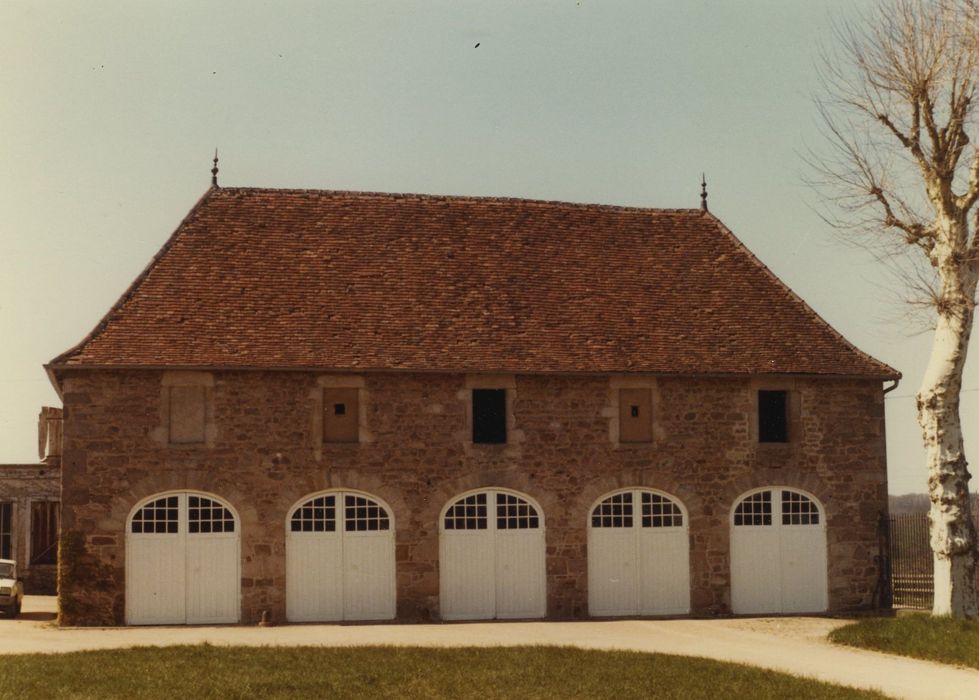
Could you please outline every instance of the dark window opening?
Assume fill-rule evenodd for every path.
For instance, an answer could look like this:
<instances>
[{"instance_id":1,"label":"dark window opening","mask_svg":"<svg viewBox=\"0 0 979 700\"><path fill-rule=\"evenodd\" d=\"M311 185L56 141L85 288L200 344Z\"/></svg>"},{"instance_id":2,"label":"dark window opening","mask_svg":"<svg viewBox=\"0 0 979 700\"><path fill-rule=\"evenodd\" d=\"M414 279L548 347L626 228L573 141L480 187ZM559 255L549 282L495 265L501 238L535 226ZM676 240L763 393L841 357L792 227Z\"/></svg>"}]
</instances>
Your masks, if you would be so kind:
<instances>
[{"instance_id":1,"label":"dark window opening","mask_svg":"<svg viewBox=\"0 0 979 700\"><path fill-rule=\"evenodd\" d=\"M631 416L635 418L639 418L640 411L639 406L635 405L631 406Z\"/></svg>"},{"instance_id":2,"label":"dark window opening","mask_svg":"<svg viewBox=\"0 0 979 700\"><path fill-rule=\"evenodd\" d=\"M339 403L334 405L334 414L339 416L346 415L346 409L345 404Z\"/></svg>"},{"instance_id":3,"label":"dark window opening","mask_svg":"<svg viewBox=\"0 0 979 700\"><path fill-rule=\"evenodd\" d=\"M787 391L782 390L776 391L760 390L758 394L758 436L759 442L770 443L784 443L788 441Z\"/></svg>"},{"instance_id":4,"label":"dark window opening","mask_svg":"<svg viewBox=\"0 0 979 700\"><path fill-rule=\"evenodd\" d=\"M507 440L506 421L506 389L472 389L473 443L505 444Z\"/></svg>"},{"instance_id":5,"label":"dark window opening","mask_svg":"<svg viewBox=\"0 0 979 700\"><path fill-rule=\"evenodd\" d=\"M32 502L31 507L31 547L30 564L57 564L57 548L60 508L60 504L56 502Z\"/></svg>"},{"instance_id":6,"label":"dark window opening","mask_svg":"<svg viewBox=\"0 0 979 700\"><path fill-rule=\"evenodd\" d=\"M12 507L12 503L0 503L0 559L11 559L11 533Z\"/></svg>"}]
</instances>

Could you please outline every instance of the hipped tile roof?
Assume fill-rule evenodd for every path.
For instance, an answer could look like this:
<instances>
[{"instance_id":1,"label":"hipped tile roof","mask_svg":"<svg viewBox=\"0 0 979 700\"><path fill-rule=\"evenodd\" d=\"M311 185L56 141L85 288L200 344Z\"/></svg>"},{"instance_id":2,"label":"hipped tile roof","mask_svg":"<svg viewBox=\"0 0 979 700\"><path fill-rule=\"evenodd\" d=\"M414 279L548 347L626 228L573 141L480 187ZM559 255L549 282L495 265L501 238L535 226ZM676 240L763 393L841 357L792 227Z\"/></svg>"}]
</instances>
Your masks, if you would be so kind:
<instances>
[{"instance_id":1,"label":"hipped tile roof","mask_svg":"<svg viewBox=\"0 0 979 700\"><path fill-rule=\"evenodd\" d=\"M734 375L780 373L892 378L899 373L853 347L760 263L715 216L699 210L661 210L514 199L213 187L199 201L154 259L87 339L52 361L52 369L76 367L180 367L501 372L631 372Z\"/></svg>"}]
</instances>

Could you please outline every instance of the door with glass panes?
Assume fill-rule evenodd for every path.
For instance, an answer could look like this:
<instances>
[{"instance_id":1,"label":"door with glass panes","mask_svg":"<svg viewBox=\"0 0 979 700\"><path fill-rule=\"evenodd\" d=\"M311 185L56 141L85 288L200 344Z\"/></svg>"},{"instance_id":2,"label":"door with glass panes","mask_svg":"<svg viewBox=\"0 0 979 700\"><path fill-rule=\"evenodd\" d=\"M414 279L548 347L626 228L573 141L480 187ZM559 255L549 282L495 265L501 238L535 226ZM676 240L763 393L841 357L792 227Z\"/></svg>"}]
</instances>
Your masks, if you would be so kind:
<instances>
[{"instance_id":1,"label":"door with glass panes","mask_svg":"<svg viewBox=\"0 0 979 700\"><path fill-rule=\"evenodd\" d=\"M537 618L546 616L545 545L544 520L539 506L526 495L498 489L486 489L457 497L444 509L440 519L440 605L442 618L447 620L509 618Z\"/></svg>"},{"instance_id":2,"label":"door with glass panes","mask_svg":"<svg viewBox=\"0 0 979 700\"><path fill-rule=\"evenodd\" d=\"M286 554L287 564L287 618L292 621L382 620L394 618L396 613L396 593L394 523L390 508L375 497L357 492L338 491L320 494L306 499L291 510L287 522Z\"/></svg>"},{"instance_id":3,"label":"door with glass panes","mask_svg":"<svg viewBox=\"0 0 979 700\"><path fill-rule=\"evenodd\" d=\"M596 616L664 615L689 613L690 607L689 540L685 511L674 497L649 489L629 489L606 495L591 509L588 525L588 563L589 615Z\"/></svg>"},{"instance_id":4,"label":"door with glass panes","mask_svg":"<svg viewBox=\"0 0 979 700\"><path fill-rule=\"evenodd\" d=\"M234 623L240 620L240 536L237 518L228 504L211 495L192 492L177 492L152 497L136 508L128 520L126 544L126 622L133 625Z\"/></svg>"},{"instance_id":5,"label":"door with glass panes","mask_svg":"<svg viewBox=\"0 0 979 700\"><path fill-rule=\"evenodd\" d=\"M815 498L796 489L785 487L768 487L750 492L737 500L731 515L731 592L733 612L743 614L822 612L828 608L827 555L825 520L822 508Z\"/></svg>"}]
</instances>

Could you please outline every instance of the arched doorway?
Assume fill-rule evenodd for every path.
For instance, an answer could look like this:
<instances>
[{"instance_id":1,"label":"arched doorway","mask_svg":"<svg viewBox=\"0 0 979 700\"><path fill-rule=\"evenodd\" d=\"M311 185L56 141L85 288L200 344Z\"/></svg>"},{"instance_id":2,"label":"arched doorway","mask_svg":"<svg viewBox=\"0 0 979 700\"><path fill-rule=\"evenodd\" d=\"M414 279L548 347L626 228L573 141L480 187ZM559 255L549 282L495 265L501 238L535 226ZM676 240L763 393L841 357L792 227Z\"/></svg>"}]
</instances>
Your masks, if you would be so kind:
<instances>
[{"instance_id":1,"label":"arched doorway","mask_svg":"<svg viewBox=\"0 0 979 700\"><path fill-rule=\"evenodd\" d=\"M396 613L396 594L394 521L391 509L375 496L352 491L331 491L305 497L289 511L286 524L287 619L293 621L381 620L394 618Z\"/></svg>"},{"instance_id":2,"label":"arched doorway","mask_svg":"<svg viewBox=\"0 0 979 700\"><path fill-rule=\"evenodd\" d=\"M546 616L546 591L544 518L540 507L527 495L503 489L482 489L453 498L440 514L440 605L442 619L538 618Z\"/></svg>"},{"instance_id":3,"label":"arched doorway","mask_svg":"<svg viewBox=\"0 0 979 700\"><path fill-rule=\"evenodd\" d=\"M742 495L736 502L731 514L731 591L733 612L744 614L822 612L828 608L827 552L824 510L814 496L790 487L764 487Z\"/></svg>"},{"instance_id":4,"label":"arched doorway","mask_svg":"<svg viewBox=\"0 0 979 700\"><path fill-rule=\"evenodd\" d=\"M236 623L240 618L240 520L229 504L212 495L189 490L155 495L139 503L127 519L126 550L126 622L135 625Z\"/></svg>"}]
</instances>

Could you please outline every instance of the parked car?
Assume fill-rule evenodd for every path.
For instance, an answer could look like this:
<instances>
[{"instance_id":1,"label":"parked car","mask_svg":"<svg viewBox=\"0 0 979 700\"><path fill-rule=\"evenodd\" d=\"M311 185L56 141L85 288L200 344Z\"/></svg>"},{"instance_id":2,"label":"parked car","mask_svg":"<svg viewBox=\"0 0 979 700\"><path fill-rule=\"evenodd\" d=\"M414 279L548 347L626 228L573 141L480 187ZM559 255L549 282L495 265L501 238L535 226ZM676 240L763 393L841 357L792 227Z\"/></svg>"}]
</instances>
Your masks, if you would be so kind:
<instances>
[{"instance_id":1,"label":"parked car","mask_svg":"<svg viewBox=\"0 0 979 700\"><path fill-rule=\"evenodd\" d=\"M23 585L23 579L17 576L17 565L15 560L0 559L0 610L14 618L20 613L24 594Z\"/></svg>"}]
</instances>

